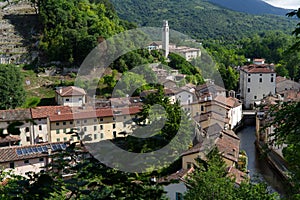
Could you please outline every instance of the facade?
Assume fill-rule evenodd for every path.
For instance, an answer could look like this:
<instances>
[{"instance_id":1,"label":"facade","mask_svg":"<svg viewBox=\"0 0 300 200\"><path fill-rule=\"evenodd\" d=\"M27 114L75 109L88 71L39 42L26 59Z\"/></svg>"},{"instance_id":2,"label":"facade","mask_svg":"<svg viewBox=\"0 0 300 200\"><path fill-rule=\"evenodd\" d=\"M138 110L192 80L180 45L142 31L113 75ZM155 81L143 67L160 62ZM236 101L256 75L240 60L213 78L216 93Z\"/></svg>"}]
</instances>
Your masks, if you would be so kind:
<instances>
[{"instance_id":1,"label":"facade","mask_svg":"<svg viewBox=\"0 0 300 200\"><path fill-rule=\"evenodd\" d=\"M40 106L42 107L31 108L31 112L33 123L33 127L32 129L35 136L35 144L43 142L49 142L50 127L50 123L49 118L51 116L58 115L64 113L70 113L72 112L71 107L67 106Z\"/></svg>"},{"instance_id":2,"label":"facade","mask_svg":"<svg viewBox=\"0 0 300 200\"><path fill-rule=\"evenodd\" d=\"M63 114L50 116L49 120L50 122L50 128L49 141L54 142L60 142L65 141L75 142L80 139L84 139L85 136L89 137L93 142L98 142L102 140L112 139L118 137L123 137L131 133L134 127L134 123L133 121L136 117L135 115L140 112L140 107L131 107L129 108L119 108L115 109L109 108L103 108L95 110L86 111L84 110L80 112ZM81 138L79 138L74 134L67 134L71 132L75 132L81 134Z\"/></svg>"},{"instance_id":3,"label":"facade","mask_svg":"<svg viewBox=\"0 0 300 200\"><path fill-rule=\"evenodd\" d=\"M8 136L12 136L17 135L20 137L20 141L19 145L29 145L34 144L35 140L34 141L35 136L32 127L32 120L31 116L30 109L16 109L14 110L1 110L0 113L0 128L3 129L3 134ZM12 133L16 130L14 128L12 129L9 127L14 127L18 129L19 129L20 133Z\"/></svg>"},{"instance_id":4,"label":"facade","mask_svg":"<svg viewBox=\"0 0 300 200\"><path fill-rule=\"evenodd\" d=\"M240 96L244 106L247 109L251 109L262 99L266 96L270 94L275 94L276 84L276 74L274 70L272 65L267 64L255 65L257 64L252 64L250 65L241 67L240 72Z\"/></svg>"},{"instance_id":5,"label":"facade","mask_svg":"<svg viewBox=\"0 0 300 200\"><path fill-rule=\"evenodd\" d=\"M178 47L170 48L170 51L176 53L180 54L181 55L187 60L189 61L196 58L201 56L201 52L200 49L188 47L186 46L180 46Z\"/></svg>"},{"instance_id":6,"label":"facade","mask_svg":"<svg viewBox=\"0 0 300 200\"><path fill-rule=\"evenodd\" d=\"M86 101L86 92L81 88L79 88L74 86L70 86L68 87L60 88L56 90L56 94L55 98L58 105L68 106L75 107L80 107L85 105Z\"/></svg>"}]
</instances>

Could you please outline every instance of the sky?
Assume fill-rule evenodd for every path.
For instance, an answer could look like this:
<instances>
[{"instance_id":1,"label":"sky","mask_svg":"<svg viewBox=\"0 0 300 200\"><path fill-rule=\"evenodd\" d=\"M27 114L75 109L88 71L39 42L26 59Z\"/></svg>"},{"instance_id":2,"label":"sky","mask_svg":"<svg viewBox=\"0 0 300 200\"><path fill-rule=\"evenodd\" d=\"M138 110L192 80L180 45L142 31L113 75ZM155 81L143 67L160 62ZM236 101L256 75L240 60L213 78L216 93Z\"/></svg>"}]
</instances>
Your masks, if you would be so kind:
<instances>
[{"instance_id":1,"label":"sky","mask_svg":"<svg viewBox=\"0 0 300 200\"><path fill-rule=\"evenodd\" d=\"M262 0L274 6L283 8L292 9L296 9L300 8L300 0Z\"/></svg>"}]
</instances>

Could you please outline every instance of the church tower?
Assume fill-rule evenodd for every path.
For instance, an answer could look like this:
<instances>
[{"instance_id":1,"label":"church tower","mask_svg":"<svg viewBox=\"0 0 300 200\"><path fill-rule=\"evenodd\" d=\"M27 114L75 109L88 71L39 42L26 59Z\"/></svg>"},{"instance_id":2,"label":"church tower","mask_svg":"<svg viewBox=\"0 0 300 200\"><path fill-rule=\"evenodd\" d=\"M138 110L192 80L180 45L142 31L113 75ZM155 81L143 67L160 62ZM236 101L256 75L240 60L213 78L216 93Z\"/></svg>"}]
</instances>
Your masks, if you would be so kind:
<instances>
[{"instance_id":1,"label":"church tower","mask_svg":"<svg viewBox=\"0 0 300 200\"><path fill-rule=\"evenodd\" d=\"M169 30L168 21L166 20L164 20L163 23L162 39L162 48L165 52L164 51L164 55L167 59L169 52Z\"/></svg>"}]
</instances>

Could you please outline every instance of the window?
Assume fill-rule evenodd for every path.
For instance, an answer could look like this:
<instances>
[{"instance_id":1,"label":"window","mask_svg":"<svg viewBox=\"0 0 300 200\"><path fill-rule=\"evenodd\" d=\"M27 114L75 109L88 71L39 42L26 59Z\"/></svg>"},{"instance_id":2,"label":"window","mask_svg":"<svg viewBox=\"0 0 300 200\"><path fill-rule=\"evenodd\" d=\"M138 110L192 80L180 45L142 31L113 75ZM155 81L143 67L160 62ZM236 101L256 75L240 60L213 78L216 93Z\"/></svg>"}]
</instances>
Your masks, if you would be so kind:
<instances>
[{"instance_id":1,"label":"window","mask_svg":"<svg viewBox=\"0 0 300 200\"><path fill-rule=\"evenodd\" d=\"M124 120L125 119L128 117L124 116Z\"/></svg>"},{"instance_id":2,"label":"window","mask_svg":"<svg viewBox=\"0 0 300 200\"><path fill-rule=\"evenodd\" d=\"M39 162L43 162L44 160L44 158L39 158Z\"/></svg>"},{"instance_id":3,"label":"window","mask_svg":"<svg viewBox=\"0 0 300 200\"><path fill-rule=\"evenodd\" d=\"M250 88L248 88L248 93L250 93Z\"/></svg>"},{"instance_id":4,"label":"window","mask_svg":"<svg viewBox=\"0 0 300 200\"><path fill-rule=\"evenodd\" d=\"M29 132L29 127L26 127L25 130L25 132Z\"/></svg>"},{"instance_id":5,"label":"window","mask_svg":"<svg viewBox=\"0 0 300 200\"><path fill-rule=\"evenodd\" d=\"M97 134L94 134L94 140L97 140Z\"/></svg>"},{"instance_id":6,"label":"window","mask_svg":"<svg viewBox=\"0 0 300 200\"><path fill-rule=\"evenodd\" d=\"M100 130L103 130L103 125L100 125Z\"/></svg>"},{"instance_id":7,"label":"window","mask_svg":"<svg viewBox=\"0 0 300 200\"><path fill-rule=\"evenodd\" d=\"M10 162L10 168L14 169L15 167L14 162Z\"/></svg>"},{"instance_id":8,"label":"window","mask_svg":"<svg viewBox=\"0 0 300 200\"><path fill-rule=\"evenodd\" d=\"M57 138L57 142L60 142L60 138Z\"/></svg>"},{"instance_id":9,"label":"window","mask_svg":"<svg viewBox=\"0 0 300 200\"><path fill-rule=\"evenodd\" d=\"M204 106L202 104L201 106L201 110L203 113L204 109Z\"/></svg>"},{"instance_id":10,"label":"window","mask_svg":"<svg viewBox=\"0 0 300 200\"><path fill-rule=\"evenodd\" d=\"M59 134L60 132L60 130L58 128L56 131L56 134Z\"/></svg>"},{"instance_id":11,"label":"window","mask_svg":"<svg viewBox=\"0 0 300 200\"><path fill-rule=\"evenodd\" d=\"M193 165L193 163L189 162L187 162L187 169L191 169Z\"/></svg>"},{"instance_id":12,"label":"window","mask_svg":"<svg viewBox=\"0 0 300 200\"><path fill-rule=\"evenodd\" d=\"M29 160L24 160L24 164L29 164Z\"/></svg>"},{"instance_id":13,"label":"window","mask_svg":"<svg viewBox=\"0 0 300 200\"><path fill-rule=\"evenodd\" d=\"M262 74L259 75L262 76Z\"/></svg>"},{"instance_id":14,"label":"window","mask_svg":"<svg viewBox=\"0 0 300 200\"><path fill-rule=\"evenodd\" d=\"M27 143L28 142L30 142L30 137L28 135L26 138Z\"/></svg>"},{"instance_id":15,"label":"window","mask_svg":"<svg viewBox=\"0 0 300 200\"><path fill-rule=\"evenodd\" d=\"M70 121L70 125L74 124L73 123L73 121Z\"/></svg>"},{"instance_id":16,"label":"window","mask_svg":"<svg viewBox=\"0 0 300 200\"><path fill-rule=\"evenodd\" d=\"M69 99L66 99L66 102L69 102Z\"/></svg>"},{"instance_id":17,"label":"window","mask_svg":"<svg viewBox=\"0 0 300 200\"><path fill-rule=\"evenodd\" d=\"M42 125L39 125L39 129L41 132L42 128Z\"/></svg>"},{"instance_id":18,"label":"window","mask_svg":"<svg viewBox=\"0 0 300 200\"><path fill-rule=\"evenodd\" d=\"M262 82L262 78L261 79L260 77L259 82Z\"/></svg>"},{"instance_id":19,"label":"window","mask_svg":"<svg viewBox=\"0 0 300 200\"><path fill-rule=\"evenodd\" d=\"M254 96L254 99L257 99L257 96Z\"/></svg>"},{"instance_id":20,"label":"window","mask_svg":"<svg viewBox=\"0 0 300 200\"><path fill-rule=\"evenodd\" d=\"M84 120L84 123L87 123L87 120Z\"/></svg>"},{"instance_id":21,"label":"window","mask_svg":"<svg viewBox=\"0 0 300 200\"><path fill-rule=\"evenodd\" d=\"M79 98L79 101L82 101L82 98Z\"/></svg>"},{"instance_id":22,"label":"window","mask_svg":"<svg viewBox=\"0 0 300 200\"><path fill-rule=\"evenodd\" d=\"M80 124L80 121L78 119L77 124Z\"/></svg>"},{"instance_id":23,"label":"window","mask_svg":"<svg viewBox=\"0 0 300 200\"><path fill-rule=\"evenodd\" d=\"M104 134L102 133L100 133L100 138L103 139L104 138Z\"/></svg>"},{"instance_id":24,"label":"window","mask_svg":"<svg viewBox=\"0 0 300 200\"><path fill-rule=\"evenodd\" d=\"M84 131L87 131L87 127L84 127Z\"/></svg>"},{"instance_id":25,"label":"window","mask_svg":"<svg viewBox=\"0 0 300 200\"><path fill-rule=\"evenodd\" d=\"M251 82L251 78L248 78L248 82Z\"/></svg>"},{"instance_id":26,"label":"window","mask_svg":"<svg viewBox=\"0 0 300 200\"><path fill-rule=\"evenodd\" d=\"M67 141L67 137L64 137L64 141Z\"/></svg>"},{"instance_id":27,"label":"window","mask_svg":"<svg viewBox=\"0 0 300 200\"><path fill-rule=\"evenodd\" d=\"M116 131L113 131L113 137L116 138Z\"/></svg>"},{"instance_id":28,"label":"window","mask_svg":"<svg viewBox=\"0 0 300 200\"><path fill-rule=\"evenodd\" d=\"M116 124L113 124L113 129L117 128L116 127Z\"/></svg>"},{"instance_id":29,"label":"window","mask_svg":"<svg viewBox=\"0 0 300 200\"><path fill-rule=\"evenodd\" d=\"M271 78L271 82L274 82L274 78L272 76Z\"/></svg>"},{"instance_id":30,"label":"window","mask_svg":"<svg viewBox=\"0 0 300 200\"><path fill-rule=\"evenodd\" d=\"M248 74L248 76L251 76L251 74Z\"/></svg>"},{"instance_id":31,"label":"window","mask_svg":"<svg viewBox=\"0 0 300 200\"><path fill-rule=\"evenodd\" d=\"M183 194L179 192L176 192L176 200L183 200Z\"/></svg>"},{"instance_id":32,"label":"window","mask_svg":"<svg viewBox=\"0 0 300 200\"><path fill-rule=\"evenodd\" d=\"M113 117L113 121L115 121L115 117Z\"/></svg>"},{"instance_id":33,"label":"window","mask_svg":"<svg viewBox=\"0 0 300 200\"><path fill-rule=\"evenodd\" d=\"M100 118L101 123L103 120L103 118Z\"/></svg>"},{"instance_id":34,"label":"window","mask_svg":"<svg viewBox=\"0 0 300 200\"><path fill-rule=\"evenodd\" d=\"M94 131L98 130L97 129L97 126L94 126Z\"/></svg>"},{"instance_id":35,"label":"window","mask_svg":"<svg viewBox=\"0 0 300 200\"><path fill-rule=\"evenodd\" d=\"M63 129L63 133L66 133L66 129Z\"/></svg>"},{"instance_id":36,"label":"window","mask_svg":"<svg viewBox=\"0 0 300 200\"><path fill-rule=\"evenodd\" d=\"M66 122L63 122L63 125L66 125Z\"/></svg>"},{"instance_id":37,"label":"window","mask_svg":"<svg viewBox=\"0 0 300 200\"><path fill-rule=\"evenodd\" d=\"M59 126L59 122L58 123L57 121L56 126Z\"/></svg>"},{"instance_id":38,"label":"window","mask_svg":"<svg viewBox=\"0 0 300 200\"><path fill-rule=\"evenodd\" d=\"M272 78L274 75L275 74L271 74Z\"/></svg>"}]
</instances>

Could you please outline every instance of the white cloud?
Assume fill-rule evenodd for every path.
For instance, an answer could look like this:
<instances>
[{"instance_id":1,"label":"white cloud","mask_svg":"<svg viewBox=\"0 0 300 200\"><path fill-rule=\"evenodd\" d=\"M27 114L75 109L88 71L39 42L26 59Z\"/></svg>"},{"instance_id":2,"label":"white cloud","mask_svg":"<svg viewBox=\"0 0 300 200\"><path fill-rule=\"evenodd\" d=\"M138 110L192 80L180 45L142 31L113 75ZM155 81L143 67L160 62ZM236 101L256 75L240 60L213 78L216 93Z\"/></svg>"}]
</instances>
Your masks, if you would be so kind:
<instances>
[{"instance_id":1,"label":"white cloud","mask_svg":"<svg viewBox=\"0 0 300 200\"><path fill-rule=\"evenodd\" d=\"M274 6L283 8L292 9L296 9L300 8L300 1L298 0L262 0Z\"/></svg>"}]
</instances>

